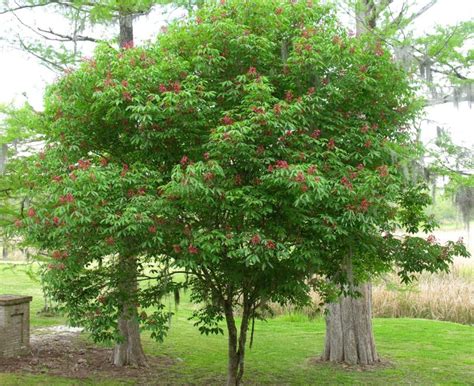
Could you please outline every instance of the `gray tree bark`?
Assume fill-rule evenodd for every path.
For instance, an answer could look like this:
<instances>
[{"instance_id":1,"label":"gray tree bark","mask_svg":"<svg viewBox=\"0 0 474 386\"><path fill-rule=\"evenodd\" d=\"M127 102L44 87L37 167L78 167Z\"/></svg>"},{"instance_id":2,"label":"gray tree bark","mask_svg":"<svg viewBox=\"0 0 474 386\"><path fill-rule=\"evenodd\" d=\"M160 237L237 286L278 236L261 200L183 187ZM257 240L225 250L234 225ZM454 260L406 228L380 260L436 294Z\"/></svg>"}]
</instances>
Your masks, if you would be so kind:
<instances>
[{"instance_id":1,"label":"gray tree bark","mask_svg":"<svg viewBox=\"0 0 474 386\"><path fill-rule=\"evenodd\" d=\"M371 293L371 284L367 283L354 287L355 291L360 292L361 296L357 298L350 297L341 297L338 303L332 303L327 305L328 311L326 318L326 329L325 346L322 359L327 361L350 364L370 365L379 361L372 328Z\"/></svg>"},{"instance_id":2,"label":"gray tree bark","mask_svg":"<svg viewBox=\"0 0 474 386\"><path fill-rule=\"evenodd\" d=\"M119 256L119 263L121 277L119 285L119 289L123 298L121 306L121 313L117 322L122 341L115 345L113 355L113 364L118 367L130 366L147 367L147 362L141 342L138 313L136 302L136 293L138 288L137 279L137 263L135 257Z\"/></svg>"}]
</instances>

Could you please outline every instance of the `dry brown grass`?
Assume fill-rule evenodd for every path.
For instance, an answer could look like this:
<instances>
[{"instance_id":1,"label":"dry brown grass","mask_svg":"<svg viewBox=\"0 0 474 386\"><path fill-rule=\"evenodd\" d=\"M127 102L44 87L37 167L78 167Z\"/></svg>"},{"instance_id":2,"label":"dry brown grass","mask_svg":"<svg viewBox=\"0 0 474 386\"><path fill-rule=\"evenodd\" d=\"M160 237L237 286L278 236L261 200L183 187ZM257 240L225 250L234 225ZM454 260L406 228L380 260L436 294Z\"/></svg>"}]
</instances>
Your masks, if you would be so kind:
<instances>
[{"instance_id":1,"label":"dry brown grass","mask_svg":"<svg viewBox=\"0 0 474 386\"><path fill-rule=\"evenodd\" d=\"M456 262L449 273L442 273L434 274L424 273L418 276L418 280L408 285L403 285L395 274L390 274L375 282L373 288L373 312L375 317L405 317L422 318L449 321L465 324L474 324L474 265L464 262Z\"/></svg>"},{"instance_id":2,"label":"dry brown grass","mask_svg":"<svg viewBox=\"0 0 474 386\"><path fill-rule=\"evenodd\" d=\"M402 284L395 273L391 273L373 282L373 313L374 317L398 318L402 317L430 319L448 321L465 324L474 324L474 260L458 259L454 264L449 273L440 273L434 274L424 273L418 276L418 280L408 285ZM299 310L292 306L283 307L276 305L271 306L272 311L277 315L293 313L302 313L310 317L314 317L321 314L321 310L317 305L321 302L317 293L312 295L313 301L313 306L309 306Z\"/></svg>"}]
</instances>

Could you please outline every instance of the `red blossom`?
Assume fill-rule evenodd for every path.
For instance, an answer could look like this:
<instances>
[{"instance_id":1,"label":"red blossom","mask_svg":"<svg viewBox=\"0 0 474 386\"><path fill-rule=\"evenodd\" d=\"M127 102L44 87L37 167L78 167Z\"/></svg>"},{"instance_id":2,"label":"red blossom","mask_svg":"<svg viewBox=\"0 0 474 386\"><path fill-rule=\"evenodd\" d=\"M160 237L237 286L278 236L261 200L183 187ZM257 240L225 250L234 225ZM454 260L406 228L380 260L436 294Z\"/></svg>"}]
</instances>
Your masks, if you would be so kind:
<instances>
[{"instance_id":1,"label":"red blossom","mask_svg":"<svg viewBox=\"0 0 474 386\"><path fill-rule=\"evenodd\" d=\"M54 176L53 179L53 181L57 182L61 182L62 181L62 177L60 176Z\"/></svg>"},{"instance_id":2,"label":"red blossom","mask_svg":"<svg viewBox=\"0 0 474 386\"><path fill-rule=\"evenodd\" d=\"M306 184L302 184L300 188L302 192L306 192L308 190L308 186Z\"/></svg>"},{"instance_id":3,"label":"red blossom","mask_svg":"<svg viewBox=\"0 0 474 386\"><path fill-rule=\"evenodd\" d=\"M191 254L198 254L199 251L197 247L192 244L191 243L188 247L188 252Z\"/></svg>"},{"instance_id":4,"label":"red blossom","mask_svg":"<svg viewBox=\"0 0 474 386\"><path fill-rule=\"evenodd\" d=\"M427 239L426 239L429 244L433 244L437 242L435 241L437 241L435 236L432 234L428 236Z\"/></svg>"},{"instance_id":5,"label":"red blossom","mask_svg":"<svg viewBox=\"0 0 474 386\"><path fill-rule=\"evenodd\" d=\"M275 104L273 108L274 112L276 115L280 115L282 110L281 107L281 105L279 104Z\"/></svg>"},{"instance_id":6,"label":"red blossom","mask_svg":"<svg viewBox=\"0 0 474 386\"><path fill-rule=\"evenodd\" d=\"M289 166L287 161L282 160L278 160L276 163L276 167L282 169L288 169Z\"/></svg>"},{"instance_id":7,"label":"red blossom","mask_svg":"<svg viewBox=\"0 0 474 386\"><path fill-rule=\"evenodd\" d=\"M122 48L125 49L130 49L134 47L134 43L132 39L131 41L125 42L123 43Z\"/></svg>"},{"instance_id":8,"label":"red blossom","mask_svg":"<svg viewBox=\"0 0 474 386\"><path fill-rule=\"evenodd\" d=\"M311 137L316 139L320 137L321 133L321 130L317 129L319 130L314 130L310 135Z\"/></svg>"},{"instance_id":9,"label":"red blossom","mask_svg":"<svg viewBox=\"0 0 474 386\"><path fill-rule=\"evenodd\" d=\"M358 173L356 172L351 172L349 175L350 179L355 179L358 175Z\"/></svg>"},{"instance_id":10,"label":"red blossom","mask_svg":"<svg viewBox=\"0 0 474 386\"><path fill-rule=\"evenodd\" d=\"M183 166L187 166L185 165L189 164L189 160L188 156L185 155L181 158L180 163Z\"/></svg>"},{"instance_id":11,"label":"red blossom","mask_svg":"<svg viewBox=\"0 0 474 386\"><path fill-rule=\"evenodd\" d=\"M69 176L71 180L75 181L77 178L77 177L74 173L70 173Z\"/></svg>"},{"instance_id":12,"label":"red blossom","mask_svg":"<svg viewBox=\"0 0 474 386\"><path fill-rule=\"evenodd\" d=\"M360 209L362 212L366 212L368 209L370 204L368 200L364 198L364 200L363 198L360 204Z\"/></svg>"},{"instance_id":13,"label":"red blossom","mask_svg":"<svg viewBox=\"0 0 474 386\"><path fill-rule=\"evenodd\" d=\"M210 156L208 152L206 152L203 154L203 158L206 160L209 160Z\"/></svg>"},{"instance_id":14,"label":"red blossom","mask_svg":"<svg viewBox=\"0 0 474 386\"><path fill-rule=\"evenodd\" d=\"M359 70L361 71L359 72L366 73L368 69L369 68L365 65L362 65L364 66L360 66Z\"/></svg>"},{"instance_id":15,"label":"red blossom","mask_svg":"<svg viewBox=\"0 0 474 386\"><path fill-rule=\"evenodd\" d=\"M22 221L20 219L16 219L14 223L16 225L14 226L18 228L22 227Z\"/></svg>"},{"instance_id":16,"label":"red blossom","mask_svg":"<svg viewBox=\"0 0 474 386\"><path fill-rule=\"evenodd\" d=\"M55 216L54 218L53 216L53 222L55 225L59 225L60 224L60 220L59 217Z\"/></svg>"},{"instance_id":17,"label":"red blossom","mask_svg":"<svg viewBox=\"0 0 474 386\"><path fill-rule=\"evenodd\" d=\"M164 84L160 84L159 87L159 92L163 93L167 92L167 88Z\"/></svg>"},{"instance_id":18,"label":"red blossom","mask_svg":"<svg viewBox=\"0 0 474 386\"><path fill-rule=\"evenodd\" d=\"M366 123L365 125L361 127L360 131L365 134L366 133L369 131L369 127Z\"/></svg>"},{"instance_id":19,"label":"red blossom","mask_svg":"<svg viewBox=\"0 0 474 386\"><path fill-rule=\"evenodd\" d=\"M315 92L315 87L310 87L308 90L307 94L309 95L313 95Z\"/></svg>"},{"instance_id":20,"label":"red blossom","mask_svg":"<svg viewBox=\"0 0 474 386\"><path fill-rule=\"evenodd\" d=\"M304 174L300 171L295 178L295 181L298 182L305 182L306 179L305 178Z\"/></svg>"},{"instance_id":21,"label":"red blossom","mask_svg":"<svg viewBox=\"0 0 474 386\"><path fill-rule=\"evenodd\" d=\"M287 91L285 94L285 98L287 102L291 102L292 101L294 96L293 95L292 91L288 90L290 91Z\"/></svg>"},{"instance_id":22,"label":"red blossom","mask_svg":"<svg viewBox=\"0 0 474 386\"><path fill-rule=\"evenodd\" d=\"M225 140L229 140L231 137L230 133L226 132L224 132L223 135L223 139Z\"/></svg>"},{"instance_id":23,"label":"red blossom","mask_svg":"<svg viewBox=\"0 0 474 386\"><path fill-rule=\"evenodd\" d=\"M61 252L57 250L54 250L52 254L52 258L56 259L57 260L63 259L61 258L63 257Z\"/></svg>"},{"instance_id":24,"label":"red blossom","mask_svg":"<svg viewBox=\"0 0 474 386\"><path fill-rule=\"evenodd\" d=\"M270 240L269 239L266 243L266 248L269 249L274 250L276 247L276 245L274 241Z\"/></svg>"},{"instance_id":25,"label":"red blossom","mask_svg":"<svg viewBox=\"0 0 474 386\"><path fill-rule=\"evenodd\" d=\"M257 75L257 71L255 67L254 68L253 66L249 68L247 74L250 75Z\"/></svg>"},{"instance_id":26,"label":"red blossom","mask_svg":"<svg viewBox=\"0 0 474 386\"><path fill-rule=\"evenodd\" d=\"M105 166L104 167L108 165L108 159L104 158L101 158L100 161L101 166Z\"/></svg>"},{"instance_id":27,"label":"red blossom","mask_svg":"<svg viewBox=\"0 0 474 386\"><path fill-rule=\"evenodd\" d=\"M173 91L178 94L181 90L181 86L180 82L177 81L173 83L172 88L173 86Z\"/></svg>"},{"instance_id":28,"label":"red blossom","mask_svg":"<svg viewBox=\"0 0 474 386\"><path fill-rule=\"evenodd\" d=\"M204 173L203 177L204 181L210 181L214 179L214 174L211 172L208 172Z\"/></svg>"},{"instance_id":29,"label":"red blossom","mask_svg":"<svg viewBox=\"0 0 474 386\"><path fill-rule=\"evenodd\" d=\"M29 208L28 212L28 216L30 217L34 217L36 216L36 212L34 208Z\"/></svg>"},{"instance_id":30,"label":"red blossom","mask_svg":"<svg viewBox=\"0 0 474 386\"><path fill-rule=\"evenodd\" d=\"M132 101L132 97L130 93L126 91L122 93L123 99L127 101Z\"/></svg>"},{"instance_id":31,"label":"red blossom","mask_svg":"<svg viewBox=\"0 0 474 386\"><path fill-rule=\"evenodd\" d=\"M114 245L115 243L115 242L114 238L110 236L111 237L107 237L106 240L105 240L108 245Z\"/></svg>"},{"instance_id":32,"label":"red blossom","mask_svg":"<svg viewBox=\"0 0 474 386\"><path fill-rule=\"evenodd\" d=\"M81 160L81 158L78 162L78 167L83 170L87 170L90 166L91 165L91 161L89 160Z\"/></svg>"},{"instance_id":33,"label":"red blossom","mask_svg":"<svg viewBox=\"0 0 474 386\"><path fill-rule=\"evenodd\" d=\"M372 146L372 142L371 140L367 140L364 144L364 147L369 148Z\"/></svg>"},{"instance_id":34,"label":"red blossom","mask_svg":"<svg viewBox=\"0 0 474 386\"><path fill-rule=\"evenodd\" d=\"M282 7L278 7L277 9L276 7L275 14L277 15L281 15L283 13L283 9Z\"/></svg>"},{"instance_id":35,"label":"red blossom","mask_svg":"<svg viewBox=\"0 0 474 386\"><path fill-rule=\"evenodd\" d=\"M120 173L121 177L124 177L127 173L129 169L129 168L128 164L126 164L124 163L122 168L121 175Z\"/></svg>"},{"instance_id":36,"label":"red blossom","mask_svg":"<svg viewBox=\"0 0 474 386\"><path fill-rule=\"evenodd\" d=\"M257 114L264 114L264 112L265 112L263 108L259 107L257 107L253 106L252 109L253 112Z\"/></svg>"},{"instance_id":37,"label":"red blossom","mask_svg":"<svg viewBox=\"0 0 474 386\"><path fill-rule=\"evenodd\" d=\"M328 141L327 148L328 150L332 150L335 149L335 142L334 138L332 138Z\"/></svg>"},{"instance_id":38,"label":"red blossom","mask_svg":"<svg viewBox=\"0 0 474 386\"><path fill-rule=\"evenodd\" d=\"M173 248L174 252L177 253L181 253L182 250L180 246L181 245L175 244L174 243Z\"/></svg>"},{"instance_id":39,"label":"red blossom","mask_svg":"<svg viewBox=\"0 0 474 386\"><path fill-rule=\"evenodd\" d=\"M127 80L122 80L121 85L122 83L122 86L126 88L127 86L128 88L128 84L129 85Z\"/></svg>"},{"instance_id":40,"label":"red blossom","mask_svg":"<svg viewBox=\"0 0 474 386\"><path fill-rule=\"evenodd\" d=\"M156 233L157 229L156 226L149 226L148 229L149 233L153 233L152 234Z\"/></svg>"},{"instance_id":41,"label":"red blossom","mask_svg":"<svg viewBox=\"0 0 474 386\"><path fill-rule=\"evenodd\" d=\"M260 236L257 234L256 234L251 238L250 242L254 245L260 244L261 240Z\"/></svg>"},{"instance_id":42,"label":"red blossom","mask_svg":"<svg viewBox=\"0 0 474 386\"><path fill-rule=\"evenodd\" d=\"M232 125L234 122L232 118L227 115L225 116L221 119L221 122L225 125Z\"/></svg>"},{"instance_id":43,"label":"red blossom","mask_svg":"<svg viewBox=\"0 0 474 386\"><path fill-rule=\"evenodd\" d=\"M364 165L361 163L360 162L357 166L357 169L360 171L364 169Z\"/></svg>"},{"instance_id":44,"label":"red blossom","mask_svg":"<svg viewBox=\"0 0 474 386\"><path fill-rule=\"evenodd\" d=\"M269 167L267 168L268 172L271 172L269 173L273 172L273 167L271 164L267 166Z\"/></svg>"},{"instance_id":45,"label":"red blossom","mask_svg":"<svg viewBox=\"0 0 474 386\"><path fill-rule=\"evenodd\" d=\"M341 183L347 188L351 190L352 190L353 186L352 184L348 178L344 176L344 177L341 178Z\"/></svg>"},{"instance_id":46,"label":"red blossom","mask_svg":"<svg viewBox=\"0 0 474 386\"><path fill-rule=\"evenodd\" d=\"M382 166L377 167L377 171L378 171L380 176L383 177L387 177L389 174L388 167L386 165L382 165Z\"/></svg>"},{"instance_id":47,"label":"red blossom","mask_svg":"<svg viewBox=\"0 0 474 386\"><path fill-rule=\"evenodd\" d=\"M315 165L312 165L308 168L307 172L309 175L313 175L316 172L317 168Z\"/></svg>"}]
</instances>

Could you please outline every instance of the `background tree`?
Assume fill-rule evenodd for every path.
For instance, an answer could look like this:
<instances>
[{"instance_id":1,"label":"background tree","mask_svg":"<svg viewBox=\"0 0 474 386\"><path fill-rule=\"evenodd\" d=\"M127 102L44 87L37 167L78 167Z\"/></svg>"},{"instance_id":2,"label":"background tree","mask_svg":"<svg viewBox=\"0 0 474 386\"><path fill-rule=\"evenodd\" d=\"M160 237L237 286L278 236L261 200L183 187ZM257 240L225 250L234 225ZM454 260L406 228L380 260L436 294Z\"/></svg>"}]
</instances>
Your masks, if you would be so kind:
<instances>
[{"instance_id":1,"label":"background tree","mask_svg":"<svg viewBox=\"0 0 474 386\"><path fill-rule=\"evenodd\" d=\"M404 1L395 15L392 9L393 1L382 1L360 0L362 1L338 2L339 8L354 15L357 35L370 34L376 39L389 45L401 65L408 71L418 73L429 91L429 104L440 100L439 85L443 84L446 93L446 81L454 88L454 92L448 88L448 96L442 97L449 100L449 94L460 96L458 90L465 90L473 82L461 73L470 74L471 52L464 49L472 34L471 22L462 23L457 26L444 28L438 27L434 34L420 38L414 38L413 33L409 31L411 25L422 15L436 4L436 0L427 2L418 9ZM326 316L327 327L325 348L322 359L339 362L368 364L378 360L372 328L371 317L371 284L367 283L354 288L361 297L342 297L338 303L332 303L327 306L329 312ZM410 169L413 178L424 178L424 173L418 173L420 161L424 154L420 146L418 150L410 155L404 153L391 161L397 163L400 157L404 157L406 170ZM347 262L349 273L353 268L349 258ZM434 73L443 75L444 79L433 77Z\"/></svg>"}]
</instances>

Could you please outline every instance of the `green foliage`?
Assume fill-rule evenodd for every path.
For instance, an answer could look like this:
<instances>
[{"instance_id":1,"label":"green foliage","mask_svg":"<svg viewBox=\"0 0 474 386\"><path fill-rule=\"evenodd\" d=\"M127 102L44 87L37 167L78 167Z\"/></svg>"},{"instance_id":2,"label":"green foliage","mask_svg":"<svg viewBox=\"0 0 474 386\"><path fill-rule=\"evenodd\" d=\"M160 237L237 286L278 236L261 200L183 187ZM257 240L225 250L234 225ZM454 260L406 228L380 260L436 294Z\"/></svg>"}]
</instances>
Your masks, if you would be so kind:
<instances>
[{"instance_id":1,"label":"green foliage","mask_svg":"<svg viewBox=\"0 0 474 386\"><path fill-rule=\"evenodd\" d=\"M368 35L353 39L338 23L331 8L307 3L261 0L257 1L229 1L204 7L190 20L174 23L153 47L118 50L101 45L94 58L83 63L78 70L67 74L48 90L43 121L49 145L30 169L26 187L34 193L28 214L17 223L25 238L51 254L52 262L45 274L53 298L62 302L73 323L87 326L97 340L117 339L117 317L122 304L144 304L158 308L158 314L138 318L142 324L156 326L155 337L163 337L167 315L161 304L161 295L176 289L170 278L177 269L188 274L193 300L203 307L194 314L202 333L220 333L219 322L225 317L229 332L236 330L234 312L241 310L243 327L237 352L243 357L247 324L269 301L305 305L310 289L318 289L326 298L335 292L325 281L329 277L335 285L347 282L344 266L347 256L353 257L356 280L362 280L398 262L404 279L409 280L413 271L445 269L454 254L467 254L462 244L437 245L432 239L392 237L399 226L411 233L434 228L433 221L422 213L429 201L424 184L404 178L402 166L393 160L397 149L417 149L407 128L419 109L405 74L393 61L381 42ZM148 280L148 289L125 285L141 280Z\"/></svg>"}]
</instances>

